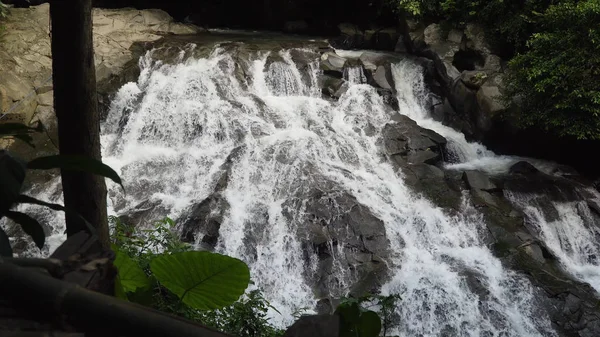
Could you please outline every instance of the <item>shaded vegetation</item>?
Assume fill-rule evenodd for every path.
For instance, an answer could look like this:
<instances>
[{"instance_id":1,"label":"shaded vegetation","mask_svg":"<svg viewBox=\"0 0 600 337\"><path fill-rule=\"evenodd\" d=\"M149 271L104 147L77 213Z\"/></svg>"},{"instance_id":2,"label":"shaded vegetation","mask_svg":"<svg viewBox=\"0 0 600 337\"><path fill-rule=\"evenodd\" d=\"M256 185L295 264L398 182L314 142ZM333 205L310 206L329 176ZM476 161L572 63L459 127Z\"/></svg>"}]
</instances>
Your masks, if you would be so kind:
<instances>
[{"instance_id":1,"label":"shaded vegetation","mask_svg":"<svg viewBox=\"0 0 600 337\"><path fill-rule=\"evenodd\" d=\"M540 126L561 136L571 136L581 139L600 139L600 0L590 0L577 3L564 3L550 7L545 13L539 25L539 32L534 34L528 42L528 51L513 58L509 64L510 70L506 79L508 97L518 97L521 111L518 116L522 126Z\"/></svg>"},{"instance_id":2,"label":"shaded vegetation","mask_svg":"<svg viewBox=\"0 0 600 337\"><path fill-rule=\"evenodd\" d=\"M447 27L463 28L471 23L481 25L493 52L510 60L504 90L505 100L517 106L512 113L521 128L534 127L553 133L561 137L569 136L579 139L600 139L600 14L600 0L549 0L499 0L481 1L459 0L391 0L401 9L426 22L441 22Z\"/></svg>"}]
</instances>

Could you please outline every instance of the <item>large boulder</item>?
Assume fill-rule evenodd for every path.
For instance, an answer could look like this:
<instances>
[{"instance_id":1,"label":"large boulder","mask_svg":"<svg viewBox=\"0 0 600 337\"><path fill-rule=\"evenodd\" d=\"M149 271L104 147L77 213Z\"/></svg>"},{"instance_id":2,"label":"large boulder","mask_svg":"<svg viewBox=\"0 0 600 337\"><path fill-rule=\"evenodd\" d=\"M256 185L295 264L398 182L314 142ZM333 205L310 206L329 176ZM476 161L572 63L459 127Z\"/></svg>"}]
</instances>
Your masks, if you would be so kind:
<instances>
[{"instance_id":1,"label":"large boulder","mask_svg":"<svg viewBox=\"0 0 600 337\"><path fill-rule=\"evenodd\" d=\"M383 140L386 153L392 160L402 166L406 164L435 164L443 160L443 156L445 149L446 139L433 131L419 127L414 121L403 115L397 114L392 118L393 122L386 124L383 130Z\"/></svg>"},{"instance_id":2,"label":"large boulder","mask_svg":"<svg viewBox=\"0 0 600 337\"><path fill-rule=\"evenodd\" d=\"M348 60L332 52L327 52L322 54L321 58L320 67L326 74L340 78L344 77L343 76L343 71Z\"/></svg>"},{"instance_id":3,"label":"large boulder","mask_svg":"<svg viewBox=\"0 0 600 337\"><path fill-rule=\"evenodd\" d=\"M340 288L339 275L347 275L349 279L342 281L351 284L351 293L358 296L375 291L383 284L386 273L385 262L389 255L389 244L383 222L372 214L370 210L361 204L350 194L340 191L329 183L318 187L306 189L295 197L287 200L281 207L285 210L299 210L295 216L290 212L283 212L287 220L297 228L297 235L303 246L306 256L307 268L305 277L317 292L317 297L340 296L347 290Z\"/></svg>"}]
</instances>

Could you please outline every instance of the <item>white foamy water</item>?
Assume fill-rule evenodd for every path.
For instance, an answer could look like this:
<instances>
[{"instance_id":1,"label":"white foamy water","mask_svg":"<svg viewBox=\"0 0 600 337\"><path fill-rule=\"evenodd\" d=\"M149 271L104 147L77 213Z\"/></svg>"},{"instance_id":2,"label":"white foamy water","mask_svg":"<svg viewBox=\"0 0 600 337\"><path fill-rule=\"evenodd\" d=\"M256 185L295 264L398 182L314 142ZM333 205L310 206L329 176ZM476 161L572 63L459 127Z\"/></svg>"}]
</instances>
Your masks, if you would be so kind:
<instances>
[{"instance_id":1,"label":"white foamy water","mask_svg":"<svg viewBox=\"0 0 600 337\"><path fill-rule=\"evenodd\" d=\"M551 202L541 207L540 201L545 199L545 195L530 194L507 191L504 193L508 199L523 210L527 218L528 225L537 236L559 261L563 269L581 281L589 283L593 288L600 292L600 229L586 201L558 202ZM555 214L550 217L541 210L545 207L550 207L554 210L546 210ZM595 194L596 198L590 201L600 202L600 196L597 192L590 190L588 192Z\"/></svg>"},{"instance_id":2,"label":"white foamy water","mask_svg":"<svg viewBox=\"0 0 600 337\"><path fill-rule=\"evenodd\" d=\"M148 201L157 209L164 208L166 217L178 218L211 194L221 174L221 166L234 149L240 149L234 160L223 195L229 206L224 212L217 251L243 259L250 266L252 279L279 313L270 312L273 322L283 327L294 321L293 313L303 308L315 308L316 298L305 280L306 271L315 271L316 255L305 260L296 222L290 222L286 214L301 216L304 210L287 206L286 201L326 182L330 182L353 197L383 222L392 253L386 262L391 276L382 289L383 294L400 294L402 298L397 309L401 321L396 333L402 336L554 336L548 317L537 309L535 291L526 279L503 267L486 246L486 225L464 196L461 215L451 216L414 192L403 182L402 174L389 164L381 148L381 131L394 113L371 86L362 83L362 69L348 71L349 88L338 101L322 99L318 85L318 58L306 66L295 64L289 51L280 51L276 62L267 63L268 52L251 55L244 78L240 77L233 57L218 47L209 57L168 66L152 60L152 52L140 60L142 71L137 83L127 83L117 93L102 131L103 159L121 175L128 193L124 196L117 187L109 183L110 208L119 214L126 213L140 203ZM427 94L419 66L406 61L392 67L401 112L446 137L461 163L452 165L454 169L478 168L493 172L504 172L517 158L496 156L481 145L466 142L463 135L430 119L423 106ZM331 290L336 295L347 293L353 277L338 265L339 285ZM63 233L63 219L49 219L54 233Z\"/></svg>"},{"instance_id":3,"label":"white foamy water","mask_svg":"<svg viewBox=\"0 0 600 337\"><path fill-rule=\"evenodd\" d=\"M242 259L249 264L253 280L265 293L266 298L283 314L272 313L272 319L282 327L293 321L292 313L304 307L313 308L317 299L303 278L307 268L296 226L283 214L300 212L285 205L286 201L323 180L332 182L351 195L383 221L393 252L388 261L392 275L383 292L400 293L403 298L398 308L401 324L398 333L404 336L452 335L457 336L533 336L552 335L548 319L537 312L532 287L526 280L505 269L484 245L485 224L465 200L463 216L452 217L415 194L404 184L401 175L384 158L380 148L381 131L394 112L385 105L374 89L358 80L351 80L349 89L337 102L321 99L316 61L309 66L308 80L291 58L288 51L281 51L278 60L267 65L267 53L253 55L247 80L236 79L234 62L230 55L217 49L210 57L166 66L143 60L144 70L138 82L126 85L119 91L103 129L104 160L120 172L130 193L123 211L148 198L161 204L176 216L209 195L219 176L219 168L234 148L244 146L234 162L224 194L229 206L220 229L219 251ZM423 107L413 88L422 85L422 79L412 74L419 72L415 65L401 65L404 76L396 79L402 103L401 112L413 117ZM476 276L487 291L480 295L467 284L467 274ZM349 282L340 282L340 288L331 291L344 293ZM348 72L349 78L361 79L362 73ZM375 133L363 131L368 127L375 128Z\"/></svg>"},{"instance_id":4,"label":"white foamy water","mask_svg":"<svg viewBox=\"0 0 600 337\"><path fill-rule=\"evenodd\" d=\"M392 68L399 100L400 112L414 120L422 127L433 130L445 137L448 141L447 149L459 160L455 163L447 164L445 168L459 170L478 170L493 174L507 173L512 165L520 161L527 161L543 172L551 174L555 171L556 164L540 160L515 156L507 156L497 155L478 142L468 142L463 134L432 119L426 109L424 104L429 94L426 89L422 72L414 71L414 65L409 62L400 64L396 64Z\"/></svg>"}]
</instances>

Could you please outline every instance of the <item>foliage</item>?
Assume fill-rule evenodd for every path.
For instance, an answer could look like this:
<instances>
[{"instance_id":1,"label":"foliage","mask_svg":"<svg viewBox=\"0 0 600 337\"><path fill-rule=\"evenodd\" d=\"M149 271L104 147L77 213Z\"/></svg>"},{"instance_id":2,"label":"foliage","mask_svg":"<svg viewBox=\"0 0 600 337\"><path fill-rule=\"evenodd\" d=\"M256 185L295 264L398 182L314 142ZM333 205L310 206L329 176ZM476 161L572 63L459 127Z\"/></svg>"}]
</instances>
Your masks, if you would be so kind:
<instances>
[{"instance_id":1,"label":"foliage","mask_svg":"<svg viewBox=\"0 0 600 337\"><path fill-rule=\"evenodd\" d=\"M0 1L0 19L1 19L5 18L8 14L8 7Z\"/></svg>"},{"instance_id":2,"label":"foliage","mask_svg":"<svg viewBox=\"0 0 600 337\"><path fill-rule=\"evenodd\" d=\"M245 292L250 280L250 275L248 267L243 261L224 255L203 251L193 251L173 254L163 254L153 259L150 264L152 274L160 284L174 293L186 304L193 308L200 310L212 310L222 308L235 302Z\"/></svg>"},{"instance_id":3,"label":"foliage","mask_svg":"<svg viewBox=\"0 0 600 337\"><path fill-rule=\"evenodd\" d=\"M199 320L200 321L219 330L234 336L255 337L274 337L283 335L283 331L276 328L271 325L267 317L267 312L271 306L262 296L259 290L253 290L231 306L218 310L201 313Z\"/></svg>"},{"instance_id":4,"label":"foliage","mask_svg":"<svg viewBox=\"0 0 600 337\"><path fill-rule=\"evenodd\" d=\"M388 332L399 324L395 311L398 302L402 298L397 294L385 296L383 295L369 295L358 298L343 298L335 313L340 314L341 324L341 336L355 336L359 337L376 336L388 336Z\"/></svg>"},{"instance_id":5,"label":"foliage","mask_svg":"<svg viewBox=\"0 0 600 337\"><path fill-rule=\"evenodd\" d=\"M340 337L378 337L382 327L381 320L375 311L368 310L364 310L357 301L349 301L339 305L335 312L340 316Z\"/></svg>"},{"instance_id":6,"label":"foliage","mask_svg":"<svg viewBox=\"0 0 600 337\"><path fill-rule=\"evenodd\" d=\"M528 42L529 51L515 57L509 64L509 71L505 80L507 88L505 94L507 98L519 98L522 111L517 117L522 126L539 126L562 136L571 136L581 139L600 139L600 63L600 0L586 0L574 4L569 2L552 6L546 11L540 24L540 32L534 34Z\"/></svg>"},{"instance_id":7,"label":"foliage","mask_svg":"<svg viewBox=\"0 0 600 337\"><path fill-rule=\"evenodd\" d=\"M42 248L45 241L45 234L43 228L37 220L28 215L10 209L19 204L34 204L44 206L55 210L73 214L80 217L77 213L61 205L41 201L21 193L27 170L47 170L60 168L91 173L110 178L120 184L121 180L117 173L109 167L97 160L80 156L57 155L35 158L27 163L11 155L6 150L0 150L0 218L6 217L19 224L25 233L31 236L37 247ZM0 125L0 139L14 139L22 141L33 147L31 133L43 131L43 127L39 122L35 128L17 123L5 123ZM0 253L4 256L12 256L12 251L8 237L0 227ZM86 222L91 233L95 232L92 225Z\"/></svg>"},{"instance_id":8,"label":"foliage","mask_svg":"<svg viewBox=\"0 0 600 337\"><path fill-rule=\"evenodd\" d=\"M190 245L181 242L174 228L174 222L167 218L154 224L151 229L138 229L124 223L115 216L109 218L113 232L113 246L118 255L115 264L119 270L120 284L115 286L117 296L169 313L195 321L236 336L245 337L271 337L280 336L283 332L270 325L267 316L267 310L272 307L261 295L257 289L239 297L249 282L249 275L247 267L243 262L226 256L205 252L195 252ZM244 278L245 285L234 290L228 297L227 306L219 305L220 310L205 310L216 306L203 302L206 291L192 301L186 300L191 292L184 294L176 287L172 287L173 282L180 283L180 288L191 289L188 280L180 278L190 272L198 275L218 266L219 261L230 261L235 268L227 270L218 278L213 279L224 284L232 280L223 280L223 277L240 281L240 277ZM223 286L198 282L199 287L206 290L210 288L214 300L215 290ZM140 270L150 283L149 287L145 286L139 274ZM123 278L130 279L129 275L135 275L136 282L124 282ZM134 263L134 267L130 266L130 261Z\"/></svg>"},{"instance_id":9,"label":"foliage","mask_svg":"<svg viewBox=\"0 0 600 337\"><path fill-rule=\"evenodd\" d=\"M515 51L523 51L527 40L534 31L535 25L543 11L553 3L557 3L557 0L531 0L527 1L517 0L490 0L486 1L460 0L391 0L397 2L398 7L412 15L427 20L439 21L443 20L453 27L463 28L470 23L476 23L482 26L486 32L486 36L491 45L496 47L498 54L511 54Z\"/></svg>"}]
</instances>

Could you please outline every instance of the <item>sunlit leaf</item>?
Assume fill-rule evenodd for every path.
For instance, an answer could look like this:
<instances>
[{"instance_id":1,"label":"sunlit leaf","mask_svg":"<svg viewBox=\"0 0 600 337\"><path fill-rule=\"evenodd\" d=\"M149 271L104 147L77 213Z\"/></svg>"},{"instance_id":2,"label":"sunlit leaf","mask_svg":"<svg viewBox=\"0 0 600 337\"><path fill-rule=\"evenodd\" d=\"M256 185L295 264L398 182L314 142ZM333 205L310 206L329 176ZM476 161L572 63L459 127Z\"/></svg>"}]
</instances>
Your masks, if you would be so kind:
<instances>
[{"instance_id":1,"label":"sunlit leaf","mask_svg":"<svg viewBox=\"0 0 600 337\"><path fill-rule=\"evenodd\" d=\"M116 258L113 264L118 270L118 277L124 293L135 292L137 289L150 287L150 281L144 272L135 261L134 261L124 252L117 250L116 253Z\"/></svg>"},{"instance_id":2,"label":"sunlit leaf","mask_svg":"<svg viewBox=\"0 0 600 337\"><path fill-rule=\"evenodd\" d=\"M227 256L215 253L193 251L159 256L150 262L152 272L161 285L173 292L186 304L193 308L200 310L208 310L219 309L232 304L243 294L250 281L250 275L248 267L243 261Z\"/></svg>"}]
</instances>

